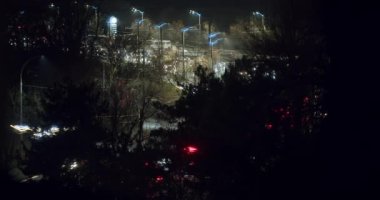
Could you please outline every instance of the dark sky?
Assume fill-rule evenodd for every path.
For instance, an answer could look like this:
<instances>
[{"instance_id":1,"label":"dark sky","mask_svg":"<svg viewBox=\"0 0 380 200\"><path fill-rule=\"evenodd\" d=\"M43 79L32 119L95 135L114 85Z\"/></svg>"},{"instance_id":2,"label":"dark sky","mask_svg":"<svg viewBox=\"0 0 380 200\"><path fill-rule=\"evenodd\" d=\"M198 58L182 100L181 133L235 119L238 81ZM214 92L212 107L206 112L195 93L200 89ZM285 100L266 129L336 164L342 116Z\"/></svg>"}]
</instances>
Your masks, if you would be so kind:
<instances>
[{"instance_id":1,"label":"dark sky","mask_svg":"<svg viewBox=\"0 0 380 200\"><path fill-rule=\"evenodd\" d=\"M169 21L180 19L186 22L197 22L197 18L189 15L189 9L194 9L202 14L202 20L212 21L215 24L222 29L226 29L230 24L241 18L248 19L248 17L252 15L252 11L259 11L265 14L267 20L278 13L283 12L282 15L288 15L286 8L293 5L296 12L302 13L300 19L307 15L313 14L319 10L323 0L96 0L103 3L100 4L105 8L107 7L112 12L119 12L127 15L130 14L130 9L132 5L144 11L146 16L153 20L154 22Z\"/></svg>"},{"instance_id":2,"label":"dark sky","mask_svg":"<svg viewBox=\"0 0 380 200\"><path fill-rule=\"evenodd\" d=\"M188 23L193 24L197 22L197 17L188 15L189 9L193 9L201 13L202 13L202 20L211 21L223 30L227 28L229 24L234 23L236 19L243 18L247 19L251 15L252 11L259 11L263 13L267 16L278 13L277 10L282 9L283 5L290 4L287 2L296 2L298 10L308 12L310 10L317 9L317 3L322 0L76 0L79 1L84 1L99 6L102 11L110 15L114 15L127 22L133 18L131 15L131 7L134 6L145 12L145 16L151 19L156 23L163 21L183 20L186 24ZM47 4L50 2L64 2L70 0L5 0L4 5L12 4L17 5L13 7L19 7L20 5L27 6L39 4Z\"/></svg>"},{"instance_id":3,"label":"dark sky","mask_svg":"<svg viewBox=\"0 0 380 200\"><path fill-rule=\"evenodd\" d=\"M252 10L261 10L262 4L266 0L236 0L232 1L220 0L107 0L104 6L112 8L111 10L119 10L123 12L126 10L125 6L134 6L144 11L146 16L149 17L155 21L170 21L180 19L187 21L191 20L191 17L188 13L189 9L193 9L201 13L202 13L202 20L211 20L220 26L224 26L234 21L238 17L245 17L249 15Z\"/></svg>"}]
</instances>

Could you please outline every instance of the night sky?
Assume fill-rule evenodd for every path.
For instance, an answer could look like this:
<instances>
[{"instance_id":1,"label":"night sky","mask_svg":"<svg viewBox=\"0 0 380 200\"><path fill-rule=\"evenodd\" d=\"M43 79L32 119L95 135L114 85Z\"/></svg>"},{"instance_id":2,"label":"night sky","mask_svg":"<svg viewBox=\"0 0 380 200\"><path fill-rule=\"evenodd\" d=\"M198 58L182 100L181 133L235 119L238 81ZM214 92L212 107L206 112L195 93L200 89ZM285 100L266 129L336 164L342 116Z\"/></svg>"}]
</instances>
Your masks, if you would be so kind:
<instances>
[{"instance_id":1,"label":"night sky","mask_svg":"<svg viewBox=\"0 0 380 200\"><path fill-rule=\"evenodd\" d=\"M267 22L274 18L270 16L278 15L280 10L285 10L290 4L286 2L294 2L293 4L297 12L301 12L302 14L301 18L307 15L314 15L320 8L322 1L314 0L306 0L302 1L292 0L289 1L279 0L200 0L117 0L87 0L88 3L99 7L102 12L110 15L114 15L124 21L128 24L133 18L130 11L131 7L135 7L145 12L144 15L157 23L165 21L182 20L186 23L184 24L197 22L196 17L189 15L189 9L196 10L202 14L202 21L211 21L222 31L227 31L229 24L235 23L237 19L247 19L251 15L252 11L259 11L267 16ZM33 6L46 5L50 2L62 2L65 0L5 0L9 3L3 3L10 8L20 9L22 7L27 8ZM316 18L320 18L318 15Z\"/></svg>"},{"instance_id":2,"label":"night sky","mask_svg":"<svg viewBox=\"0 0 380 200\"><path fill-rule=\"evenodd\" d=\"M218 0L163 0L159 1L145 0L112 0L110 1L101 1L104 9L110 12L116 13L122 16L129 15L129 10L133 5L146 13L143 14L156 22L164 21L181 20L185 21L185 23L194 18L189 15L188 11L191 9L198 11L202 14L202 20L212 21L221 28L224 29L231 23L235 22L237 18L247 18L253 10L263 10L265 0L238 0L234 1Z\"/></svg>"},{"instance_id":3,"label":"night sky","mask_svg":"<svg viewBox=\"0 0 380 200\"><path fill-rule=\"evenodd\" d=\"M155 22L176 20L180 19L186 22L193 19L188 12L190 8L202 13L203 20L211 21L223 29L228 26L228 24L235 22L239 18L247 18L251 12L257 10L266 13L271 9L269 5L274 5L271 3L279 0L235 0L233 1L221 0L162 0L158 1L154 0L88 0L89 3L100 7L102 11L111 15L115 15L122 19L123 18L131 17L131 13L130 10L133 6L145 12L145 16L151 18ZM5 4L11 8L29 7L39 5L47 4L50 2L61 2L64 0L15 0L17 1L5 0L9 2Z\"/></svg>"}]
</instances>

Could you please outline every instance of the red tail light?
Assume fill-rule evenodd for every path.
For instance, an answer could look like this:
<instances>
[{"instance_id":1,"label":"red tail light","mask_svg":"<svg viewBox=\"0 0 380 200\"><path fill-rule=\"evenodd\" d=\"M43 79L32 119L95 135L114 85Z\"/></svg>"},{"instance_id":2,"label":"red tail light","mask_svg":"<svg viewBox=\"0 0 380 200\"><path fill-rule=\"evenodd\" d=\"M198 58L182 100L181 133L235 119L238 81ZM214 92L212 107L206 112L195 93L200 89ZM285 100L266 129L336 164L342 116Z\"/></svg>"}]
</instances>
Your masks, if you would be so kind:
<instances>
[{"instance_id":1,"label":"red tail light","mask_svg":"<svg viewBox=\"0 0 380 200\"><path fill-rule=\"evenodd\" d=\"M194 146L188 146L184 148L184 151L188 154L194 154L198 152L198 148Z\"/></svg>"}]
</instances>

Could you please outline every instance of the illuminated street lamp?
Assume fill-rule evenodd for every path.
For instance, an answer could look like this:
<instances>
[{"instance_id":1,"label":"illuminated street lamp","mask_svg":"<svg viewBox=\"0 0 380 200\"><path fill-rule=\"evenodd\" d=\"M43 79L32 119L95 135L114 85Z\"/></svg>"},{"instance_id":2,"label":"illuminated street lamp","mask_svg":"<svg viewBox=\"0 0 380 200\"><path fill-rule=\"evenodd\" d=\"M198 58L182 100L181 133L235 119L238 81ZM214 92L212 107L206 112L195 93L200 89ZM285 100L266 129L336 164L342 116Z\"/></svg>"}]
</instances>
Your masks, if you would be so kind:
<instances>
[{"instance_id":1,"label":"illuminated street lamp","mask_svg":"<svg viewBox=\"0 0 380 200\"><path fill-rule=\"evenodd\" d=\"M98 28L98 8L96 6L92 6L92 5L87 4L85 5L86 9L92 8L90 9L93 9L95 12L95 17L96 25Z\"/></svg>"},{"instance_id":2,"label":"illuminated street lamp","mask_svg":"<svg viewBox=\"0 0 380 200\"><path fill-rule=\"evenodd\" d=\"M220 41L224 39L225 38L219 38L213 41L212 39L219 35L220 34L222 33L219 32L213 32L215 33L210 33L208 37L209 39L209 45L211 49L210 53L211 52L210 56L211 54L211 66L214 71L213 64L213 46L219 42Z\"/></svg>"},{"instance_id":3,"label":"illuminated street lamp","mask_svg":"<svg viewBox=\"0 0 380 200\"><path fill-rule=\"evenodd\" d=\"M51 3L48 5L49 9L53 9L51 10L56 9L57 9L57 13L59 16L59 10L60 12L59 7L58 5L57 7L54 3Z\"/></svg>"},{"instance_id":4,"label":"illuminated street lamp","mask_svg":"<svg viewBox=\"0 0 380 200\"><path fill-rule=\"evenodd\" d=\"M183 77L185 77L185 33L188 31L197 29L193 26L190 27L184 27L181 29L182 35L182 53L183 57L182 55L183 61Z\"/></svg>"},{"instance_id":5,"label":"illuminated street lamp","mask_svg":"<svg viewBox=\"0 0 380 200\"><path fill-rule=\"evenodd\" d=\"M18 131L15 133L22 134L26 132L26 131L30 131L33 129L27 125L10 125L10 127L11 127L16 130Z\"/></svg>"},{"instance_id":6,"label":"illuminated street lamp","mask_svg":"<svg viewBox=\"0 0 380 200\"><path fill-rule=\"evenodd\" d=\"M214 38L222 33L220 32L213 32L208 35L209 41L210 42L212 38Z\"/></svg>"},{"instance_id":7,"label":"illuminated street lamp","mask_svg":"<svg viewBox=\"0 0 380 200\"><path fill-rule=\"evenodd\" d=\"M198 28L201 32L201 14L200 13L193 10L191 10L188 12L192 15L194 15L198 16Z\"/></svg>"},{"instance_id":8,"label":"illuminated street lamp","mask_svg":"<svg viewBox=\"0 0 380 200\"><path fill-rule=\"evenodd\" d=\"M202 35L201 28L201 15L200 13L193 10L191 10L188 12L192 15L198 16L198 22L199 36L199 40L200 44L198 45L201 45L202 36L200 35Z\"/></svg>"},{"instance_id":9,"label":"illuminated street lamp","mask_svg":"<svg viewBox=\"0 0 380 200\"><path fill-rule=\"evenodd\" d=\"M165 25L169 25L169 23L161 23L161 24L154 26L159 29L160 37L160 56L161 56L163 52L163 48L162 35L162 29Z\"/></svg>"},{"instance_id":10,"label":"illuminated street lamp","mask_svg":"<svg viewBox=\"0 0 380 200\"><path fill-rule=\"evenodd\" d=\"M140 13L141 15L141 20L144 20L144 12L133 7L132 10L133 13Z\"/></svg>"},{"instance_id":11,"label":"illuminated street lamp","mask_svg":"<svg viewBox=\"0 0 380 200\"><path fill-rule=\"evenodd\" d=\"M37 55L39 56L34 56L25 61L21 68L20 75L20 125L24 124L23 123L23 72L26 66L33 60L39 58L43 58L43 55Z\"/></svg>"},{"instance_id":12,"label":"illuminated street lamp","mask_svg":"<svg viewBox=\"0 0 380 200\"><path fill-rule=\"evenodd\" d=\"M111 16L108 21L109 27L109 35L115 36L117 32L117 25L118 19L116 18L117 17Z\"/></svg>"},{"instance_id":13,"label":"illuminated street lamp","mask_svg":"<svg viewBox=\"0 0 380 200\"><path fill-rule=\"evenodd\" d=\"M253 12L254 17L255 16L257 16L261 17L261 20L264 31L266 29L264 21L265 20L265 16L261 13L257 11L255 12Z\"/></svg>"},{"instance_id":14,"label":"illuminated street lamp","mask_svg":"<svg viewBox=\"0 0 380 200\"><path fill-rule=\"evenodd\" d=\"M143 25L144 19L140 19L142 20L138 20L136 21L137 27L137 43L138 57L138 61L140 64L140 53L139 42L140 26L142 23ZM145 62L145 57L143 61Z\"/></svg>"}]
</instances>

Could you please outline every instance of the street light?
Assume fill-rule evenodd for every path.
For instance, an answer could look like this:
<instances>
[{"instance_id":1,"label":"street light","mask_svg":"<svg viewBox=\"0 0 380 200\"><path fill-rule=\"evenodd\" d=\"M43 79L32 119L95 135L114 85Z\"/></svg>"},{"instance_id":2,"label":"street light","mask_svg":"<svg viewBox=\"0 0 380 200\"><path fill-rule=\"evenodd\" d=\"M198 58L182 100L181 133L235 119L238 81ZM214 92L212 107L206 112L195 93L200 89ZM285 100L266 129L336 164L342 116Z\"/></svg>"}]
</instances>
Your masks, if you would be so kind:
<instances>
[{"instance_id":1,"label":"street light","mask_svg":"<svg viewBox=\"0 0 380 200\"><path fill-rule=\"evenodd\" d=\"M214 71L213 64L213 46L219 42L220 41L224 39L225 38L219 38L213 41L211 40L220 34L222 33L220 32L212 32L214 33L210 33L208 37L209 39L209 45L211 49L211 66Z\"/></svg>"},{"instance_id":2,"label":"street light","mask_svg":"<svg viewBox=\"0 0 380 200\"><path fill-rule=\"evenodd\" d=\"M198 16L198 27L201 32L201 14L200 13L193 10L191 10L188 12L192 15L194 15Z\"/></svg>"},{"instance_id":3,"label":"street light","mask_svg":"<svg viewBox=\"0 0 380 200\"><path fill-rule=\"evenodd\" d=\"M141 15L141 20L144 20L144 12L133 7L132 10L133 13L140 13Z\"/></svg>"},{"instance_id":4,"label":"street light","mask_svg":"<svg viewBox=\"0 0 380 200\"><path fill-rule=\"evenodd\" d=\"M201 32L202 34L201 29L201 15L200 13L193 10L191 10L188 12L192 15L194 15L198 16L198 21L199 37L199 43L200 41L199 47L201 44L202 37Z\"/></svg>"},{"instance_id":5,"label":"street light","mask_svg":"<svg viewBox=\"0 0 380 200\"><path fill-rule=\"evenodd\" d=\"M52 10L56 8L57 9L57 13L59 17L59 13L60 9L59 11L59 6L57 6L53 3L51 3L48 5L49 9L53 9Z\"/></svg>"},{"instance_id":6,"label":"street light","mask_svg":"<svg viewBox=\"0 0 380 200\"><path fill-rule=\"evenodd\" d=\"M137 28L137 42L138 58L138 63L140 63L140 55L139 40L139 33L140 25L143 23L144 19L140 19L142 20L136 20ZM145 56L143 61L145 62Z\"/></svg>"},{"instance_id":7,"label":"street light","mask_svg":"<svg viewBox=\"0 0 380 200\"><path fill-rule=\"evenodd\" d=\"M188 31L196 29L194 26L190 26L192 27L184 27L181 29L182 35L182 47L183 63L183 75L185 78L185 33Z\"/></svg>"},{"instance_id":8,"label":"street light","mask_svg":"<svg viewBox=\"0 0 380 200\"><path fill-rule=\"evenodd\" d=\"M21 68L20 75L20 125L22 125L23 121L23 81L22 76L23 78L23 72L26 66L33 60L39 58L43 58L43 55L37 55L39 56L34 56L25 61Z\"/></svg>"},{"instance_id":9,"label":"street light","mask_svg":"<svg viewBox=\"0 0 380 200\"><path fill-rule=\"evenodd\" d=\"M54 8L55 7L54 3L50 3L49 6L49 8Z\"/></svg>"},{"instance_id":10,"label":"street light","mask_svg":"<svg viewBox=\"0 0 380 200\"><path fill-rule=\"evenodd\" d=\"M211 42L211 39L221 34L221 32L213 32L209 34L208 37L210 40Z\"/></svg>"},{"instance_id":11,"label":"street light","mask_svg":"<svg viewBox=\"0 0 380 200\"><path fill-rule=\"evenodd\" d=\"M118 19L116 17L112 16L111 16L108 21L109 27L109 34L111 37L111 33L113 35L116 35L117 31L117 25Z\"/></svg>"},{"instance_id":12,"label":"street light","mask_svg":"<svg viewBox=\"0 0 380 200\"><path fill-rule=\"evenodd\" d=\"M255 16L257 16L261 17L262 24L264 31L266 29L264 21L265 19L264 20L265 16L263 14L257 11L255 12L253 12L254 17Z\"/></svg>"},{"instance_id":13,"label":"street light","mask_svg":"<svg viewBox=\"0 0 380 200\"><path fill-rule=\"evenodd\" d=\"M92 6L92 5L87 4L85 5L86 9L92 8L90 9L93 9L95 11L95 15L96 27L98 30L98 8L96 6ZM97 35L97 31L96 29L96 33Z\"/></svg>"},{"instance_id":14,"label":"street light","mask_svg":"<svg viewBox=\"0 0 380 200\"><path fill-rule=\"evenodd\" d=\"M165 25L169 25L169 23L161 23L161 24L154 26L159 29L160 37L160 56L161 57L163 53L163 49L162 36L162 29ZM161 62L161 58L160 58L160 62Z\"/></svg>"}]
</instances>

